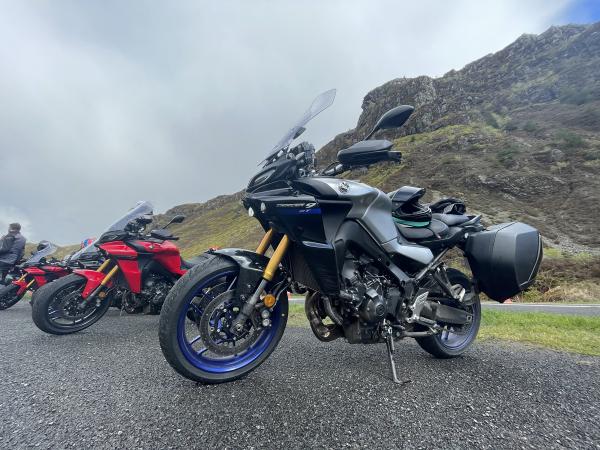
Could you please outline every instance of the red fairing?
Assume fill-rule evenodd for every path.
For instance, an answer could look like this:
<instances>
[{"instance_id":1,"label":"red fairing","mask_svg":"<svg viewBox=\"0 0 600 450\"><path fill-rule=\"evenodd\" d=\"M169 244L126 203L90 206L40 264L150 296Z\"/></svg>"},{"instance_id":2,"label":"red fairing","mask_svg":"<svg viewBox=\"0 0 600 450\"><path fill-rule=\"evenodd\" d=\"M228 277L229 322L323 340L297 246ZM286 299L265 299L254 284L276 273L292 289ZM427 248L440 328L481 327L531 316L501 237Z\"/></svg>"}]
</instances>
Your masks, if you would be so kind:
<instances>
[{"instance_id":1,"label":"red fairing","mask_svg":"<svg viewBox=\"0 0 600 450\"><path fill-rule=\"evenodd\" d=\"M101 249L115 259L124 278L128 285L128 289L134 293L141 293L142 275L140 268L138 259L139 255L136 250L121 241L113 241L100 246ZM153 260L159 263L169 272L178 277L183 275L186 271L181 269L181 259L178 247L172 243L167 241L161 242L154 242L138 240L131 242L139 248L143 249L143 253L153 254Z\"/></svg>"},{"instance_id":2,"label":"red fairing","mask_svg":"<svg viewBox=\"0 0 600 450\"><path fill-rule=\"evenodd\" d=\"M31 267L24 269L26 273L34 277L35 281L35 285L31 287L36 289L46 284L49 280L47 275L51 275L51 280L67 275L69 272L65 268L54 266L43 266L39 267Z\"/></svg>"},{"instance_id":3,"label":"red fairing","mask_svg":"<svg viewBox=\"0 0 600 450\"><path fill-rule=\"evenodd\" d=\"M128 286L130 291L137 294L141 292L141 273L137 259L133 260L118 259L117 262L121 271L129 286Z\"/></svg>"},{"instance_id":4,"label":"red fairing","mask_svg":"<svg viewBox=\"0 0 600 450\"><path fill-rule=\"evenodd\" d=\"M134 293L141 293L141 273L137 259L139 254L133 249L121 241L113 241L100 246L100 248L116 259L120 270L128 285L129 290Z\"/></svg>"},{"instance_id":5,"label":"red fairing","mask_svg":"<svg viewBox=\"0 0 600 450\"><path fill-rule=\"evenodd\" d=\"M92 270L88 269L77 269L72 272L86 279L86 284L81 294L82 298L87 298L100 284L106 275L106 274ZM111 285L112 281L110 281L109 286Z\"/></svg>"},{"instance_id":6,"label":"red fairing","mask_svg":"<svg viewBox=\"0 0 600 450\"><path fill-rule=\"evenodd\" d=\"M65 268L57 266L42 266L41 269L48 273L52 273L53 275L64 276L68 274L68 272Z\"/></svg>"},{"instance_id":7,"label":"red fairing","mask_svg":"<svg viewBox=\"0 0 600 450\"><path fill-rule=\"evenodd\" d=\"M105 251L112 256L116 257L123 258L137 259L138 253L121 241L113 241L100 245L100 248Z\"/></svg>"},{"instance_id":8,"label":"red fairing","mask_svg":"<svg viewBox=\"0 0 600 450\"><path fill-rule=\"evenodd\" d=\"M47 281L45 276L46 272L43 270L39 268L35 267L32 267L24 269L25 272L33 277L38 288L44 285Z\"/></svg>"},{"instance_id":9,"label":"red fairing","mask_svg":"<svg viewBox=\"0 0 600 450\"><path fill-rule=\"evenodd\" d=\"M160 243L144 241L135 241L135 244L144 248L147 252L155 254L154 260L158 262L170 272L178 276L182 276L186 271L181 269L181 256L178 247L171 242L165 241Z\"/></svg>"},{"instance_id":10,"label":"red fairing","mask_svg":"<svg viewBox=\"0 0 600 450\"><path fill-rule=\"evenodd\" d=\"M17 292L17 295L22 295L27 290L27 286L28 282L23 279L24 280L19 279L12 282L12 284L19 286L19 288Z\"/></svg>"}]
</instances>

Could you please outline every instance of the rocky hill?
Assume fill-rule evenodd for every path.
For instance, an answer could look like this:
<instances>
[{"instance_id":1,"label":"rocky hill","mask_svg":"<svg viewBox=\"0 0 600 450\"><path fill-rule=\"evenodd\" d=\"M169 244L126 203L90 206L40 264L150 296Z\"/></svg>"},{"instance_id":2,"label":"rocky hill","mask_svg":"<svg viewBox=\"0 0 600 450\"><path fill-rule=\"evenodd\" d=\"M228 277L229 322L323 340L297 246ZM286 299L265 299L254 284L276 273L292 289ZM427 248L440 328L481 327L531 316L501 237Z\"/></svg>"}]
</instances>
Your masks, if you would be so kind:
<instances>
[{"instance_id":1,"label":"rocky hill","mask_svg":"<svg viewBox=\"0 0 600 450\"><path fill-rule=\"evenodd\" d=\"M365 96L356 128L337 136L318 152L319 163L324 165L332 161L338 151L363 137L382 113L398 104L411 104L417 109L405 127L379 135L392 140L404 156L403 164L380 165L350 176L388 190L407 184L426 187L430 199L451 195L463 197L471 211L481 213L488 222L523 220L536 226L543 232L547 245L569 250L595 252L599 250L600 187L600 23L590 25L571 25L551 28L540 35L524 35L506 48L438 78L426 77L395 79L371 91ZM260 230L239 204L239 194L218 197L203 204L189 204L176 207L166 213L184 212L189 219L174 230L182 236L180 243L186 255L198 253L213 245L254 247L260 238Z\"/></svg>"}]
</instances>

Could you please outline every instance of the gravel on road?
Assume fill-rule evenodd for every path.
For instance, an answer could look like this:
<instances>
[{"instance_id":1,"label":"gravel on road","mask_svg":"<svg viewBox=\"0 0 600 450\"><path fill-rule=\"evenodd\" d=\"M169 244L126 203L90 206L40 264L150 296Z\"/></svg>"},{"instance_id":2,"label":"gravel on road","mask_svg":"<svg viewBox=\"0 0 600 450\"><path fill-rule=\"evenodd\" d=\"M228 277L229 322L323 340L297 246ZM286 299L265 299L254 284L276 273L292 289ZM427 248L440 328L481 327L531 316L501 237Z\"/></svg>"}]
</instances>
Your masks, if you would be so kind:
<instances>
[{"instance_id":1,"label":"gravel on road","mask_svg":"<svg viewBox=\"0 0 600 450\"><path fill-rule=\"evenodd\" d=\"M600 448L600 359L499 342L478 343L466 356L451 360L435 360L412 342L399 343L396 356L400 379L412 381L402 386L391 383L384 345L352 346L343 342L321 343L306 329L288 329L272 357L246 378L226 385L202 386L178 376L165 361L157 343L157 316L129 316L112 309L105 318L86 331L67 336L47 336L32 324L29 305L23 303L0 313L0 449L41 448L299 448L303 447L440 448Z\"/></svg>"}]
</instances>

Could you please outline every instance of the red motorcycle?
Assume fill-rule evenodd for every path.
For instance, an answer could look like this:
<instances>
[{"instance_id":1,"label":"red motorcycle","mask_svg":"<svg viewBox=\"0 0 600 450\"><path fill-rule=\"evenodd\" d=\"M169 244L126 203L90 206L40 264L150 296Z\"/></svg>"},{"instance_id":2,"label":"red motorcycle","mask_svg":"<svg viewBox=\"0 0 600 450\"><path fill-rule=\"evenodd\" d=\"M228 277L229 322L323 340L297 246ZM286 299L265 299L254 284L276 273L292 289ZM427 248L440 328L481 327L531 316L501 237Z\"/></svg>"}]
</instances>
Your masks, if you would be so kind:
<instances>
[{"instance_id":1,"label":"red motorcycle","mask_svg":"<svg viewBox=\"0 0 600 450\"><path fill-rule=\"evenodd\" d=\"M32 254L30 258L22 264L16 267L15 272L19 274L19 278L0 288L0 310L8 309L21 300L28 291L33 292L53 280L66 276L70 271L66 265L50 257L58 249L55 245L47 241L41 241L38 245L36 252Z\"/></svg>"},{"instance_id":2,"label":"red motorcycle","mask_svg":"<svg viewBox=\"0 0 600 450\"><path fill-rule=\"evenodd\" d=\"M110 297L116 297L115 292L119 292L121 296L122 308L129 312L142 311L149 314L158 314L166 296L175 282L191 267L200 261L187 262L181 259L178 247L169 241L178 240L165 228L174 223L181 223L185 217L181 215L175 216L165 227L151 231L149 235L144 234L145 227L152 222L152 205L147 202L141 202L119 222L126 221L127 225L119 229L110 230L101 235L94 245L105 259L97 270L83 269L74 270L72 274L54 282L37 294L32 313L33 321L41 330L51 334L70 334L89 327L103 316L111 305Z\"/></svg>"}]
</instances>

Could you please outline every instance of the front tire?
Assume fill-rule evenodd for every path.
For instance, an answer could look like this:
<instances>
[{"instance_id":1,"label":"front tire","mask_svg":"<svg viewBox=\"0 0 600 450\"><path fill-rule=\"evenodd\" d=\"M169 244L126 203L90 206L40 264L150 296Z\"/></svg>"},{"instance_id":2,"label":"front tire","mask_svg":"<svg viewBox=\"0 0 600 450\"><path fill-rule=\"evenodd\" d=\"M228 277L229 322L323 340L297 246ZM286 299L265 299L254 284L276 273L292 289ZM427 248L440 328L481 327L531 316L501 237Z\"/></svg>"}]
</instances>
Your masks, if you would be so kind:
<instances>
[{"instance_id":1,"label":"front tire","mask_svg":"<svg viewBox=\"0 0 600 450\"><path fill-rule=\"evenodd\" d=\"M24 293L20 295L18 293L20 287L12 283L7 285L0 287L0 310L4 310L9 308L13 306L23 297Z\"/></svg>"},{"instance_id":2,"label":"front tire","mask_svg":"<svg viewBox=\"0 0 600 450\"><path fill-rule=\"evenodd\" d=\"M36 326L41 330L49 334L62 335L74 333L89 327L99 320L107 311L111 302L105 297L98 306L95 300L86 309L79 312L76 308L82 300L80 293L87 280L78 274L70 274L48 284L38 291L32 306L32 318Z\"/></svg>"},{"instance_id":3,"label":"front tire","mask_svg":"<svg viewBox=\"0 0 600 450\"><path fill-rule=\"evenodd\" d=\"M475 340L481 323L481 308L479 296L476 293L470 279L463 273L455 269L447 269L448 278L452 285L459 284L469 293L474 294L473 303L471 307L472 321L468 328L460 333L455 333L448 331L422 338L417 338L417 343L426 351L437 358L446 359L457 357L467 351Z\"/></svg>"},{"instance_id":4,"label":"front tire","mask_svg":"<svg viewBox=\"0 0 600 450\"><path fill-rule=\"evenodd\" d=\"M213 384L233 381L243 377L255 369L266 360L278 344L283 334L287 322L288 310L287 297L283 294L272 309L272 326L254 331L256 336L249 346L237 353L226 356L211 355L210 344L204 344L203 327L210 326L211 331L218 326L217 321L211 314L215 311L213 302L219 302L222 296L230 296L239 271L238 265L224 257L216 255L211 257L190 269L173 287L166 298L160 317L159 337L161 349L168 363L181 375L189 379L206 384ZM189 338L195 334L199 336Z\"/></svg>"}]
</instances>

